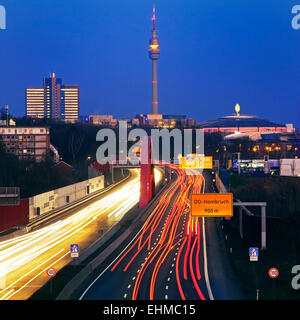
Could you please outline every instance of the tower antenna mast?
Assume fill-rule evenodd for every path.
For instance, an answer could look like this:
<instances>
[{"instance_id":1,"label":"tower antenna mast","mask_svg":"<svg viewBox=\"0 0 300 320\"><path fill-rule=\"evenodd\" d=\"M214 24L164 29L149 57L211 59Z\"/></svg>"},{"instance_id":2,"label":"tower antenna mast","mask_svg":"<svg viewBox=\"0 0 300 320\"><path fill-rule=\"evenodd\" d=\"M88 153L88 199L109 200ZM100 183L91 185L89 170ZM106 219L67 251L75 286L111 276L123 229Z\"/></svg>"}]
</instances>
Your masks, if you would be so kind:
<instances>
[{"instance_id":1,"label":"tower antenna mast","mask_svg":"<svg viewBox=\"0 0 300 320\"><path fill-rule=\"evenodd\" d=\"M157 37L156 30L156 14L155 5L153 5L153 9L152 22L153 23L152 30L152 36L149 43L149 56L152 61L152 114L158 114L158 91L157 70L157 60L159 59L160 55L159 41Z\"/></svg>"}]
</instances>

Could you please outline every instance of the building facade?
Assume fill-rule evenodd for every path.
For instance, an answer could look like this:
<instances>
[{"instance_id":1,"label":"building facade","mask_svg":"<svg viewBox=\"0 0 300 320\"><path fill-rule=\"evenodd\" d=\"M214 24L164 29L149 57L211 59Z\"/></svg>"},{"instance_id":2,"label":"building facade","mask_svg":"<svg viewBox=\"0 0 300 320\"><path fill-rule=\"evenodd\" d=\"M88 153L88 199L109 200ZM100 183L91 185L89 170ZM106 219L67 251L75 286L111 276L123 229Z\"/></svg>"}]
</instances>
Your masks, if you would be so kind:
<instances>
[{"instance_id":1,"label":"building facade","mask_svg":"<svg viewBox=\"0 0 300 320\"><path fill-rule=\"evenodd\" d=\"M139 124L135 123L137 125L156 128L168 128L170 129L178 127L189 128L195 127L197 123L195 119L189 118L188 119L185 115L181 115L159 114L137 114L134 119L134 120L138 120Z\"/></svg>"},{"instance_id":2,"label":"building facade","mask_svg":"<svg viewBox=\"0 0 300 320\"><path fill-rule=\"evenodd\" d=\"M16 155L20 160L32 159L38 162L44 160L47 154L50 150L50 137L49 128L45 127L0 127L0 140L5 148L6 152Z\"/></svg>"},{"instance_id":3,"label":"building facade","mask_svg":"<svg viewBox=\"0 0 300 320\"><path fill-rule=\"evenodd\" d=\"M79 86L77 85L64 85L62 89L61 90L61 119L68 122L74 122L78 121L79 117Z\"/></svg>"},{"instance_id":4,"label":"building facade","mask_svg":"<svg viewBox=\"0 0 300 320\"><path fill-rule=\"evenodd\" d=\"M36 118L44 118L45 116L45 105L44 101L45 101L44 93L44 89L42 88L26 88L26 113L27 117Z\"/></svg>"},{"instance_id":5,"label":"building facade","mask_svg":"<svg viewBox=\"0 0 300 320\"><path fill-rule=\"evenodd\" d=\"M205 133L206 132L211 133L216 133L216 132L225 134L235 134L241 137L241 134L262 133L275 133L294 132L295 128L290 124L280 124L272 122L268 120L261 119L255 116L248 115L244 115L236 114L238 115L225 116L216 120L207 121L199 123L199 128L203 129Z\"/></svg>"},{"instance_id":6,"label":"building facade","mask_svg":"<svg viewBox=\"0 0 300 320\"><path fill-rule=\"evenodd\" d=\"M51 73L49 78L43 78L43 88L26 88L26 116L34 118L44 118L60 120L68 122L76 122L79 118L79 108L80 102L79 85L63 85L62 79L56 77L55 73Z\"/></svg>"},{"instance_id":7,"label":"building facade","mask_svg":"<svg viewBox=\"0 0 300 320\"><path fill-rule=\"evenodd\" d=\"M110 127L116 127L118 123L118 120L113 117L115 116L111 115L90 115L89 118L89 123L95 125L105 126Z\"/></svg>"}]
</instances>

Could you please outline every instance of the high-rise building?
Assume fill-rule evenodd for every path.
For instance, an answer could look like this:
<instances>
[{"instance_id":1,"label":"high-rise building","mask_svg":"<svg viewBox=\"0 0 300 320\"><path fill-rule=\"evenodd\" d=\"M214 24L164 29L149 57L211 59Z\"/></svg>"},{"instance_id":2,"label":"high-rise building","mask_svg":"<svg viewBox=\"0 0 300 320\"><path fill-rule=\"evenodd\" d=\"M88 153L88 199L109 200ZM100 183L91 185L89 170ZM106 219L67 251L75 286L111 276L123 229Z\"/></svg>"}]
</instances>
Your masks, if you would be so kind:
<instances>
[{"instance_id":1,"label":"high-rise building","mask_svg":"<svg viewBox=\"0 0 300 320\"><path fill-rule=\"evenodd\" d=\"M44 96L44 89L42 88L26 88L26 114L28 117L37 118L43 118L45 117Z\"/></svg>"},{"instance_id":2,"label":"high-rise building","mask_svg":"<svg viewBox=\"0 0 300 320\"><path fill-rule=\"evenodd\" d=\"M64 85L61 90L61 116L63 120L73 122L77 121L79 118L79 86L77 85Z\"/></svg>"},{"instance_id":3,"label":"high-rise building","mask_svg":"<svg viewBox=\"0 0 300 320\"><path fill-rule=\"evenodd\" d=\"M51 73L49 78L43 78L43 88L26 88L26 113L27 117L40 118L50 118L59 120L63 120L67 122L74 122L78 121L79 115L79 85L63 85L61 78L56 78L55 73Z\"/></svg>"},{"instance_id":4,"label":"high-rise building","mask_svg":"<svg viewBox=\"0 0 300 320\"><path fill-rule=\"evenodd\" d=\"M45 118L61 119L61 97L62 79L56 77L55 73L51 73L49 78L43 78L44 85L45 113Z\"/></svg>"},{"instance_id":5,"label":"high-rise building","mask_svg":"<svg viewBox=\"0 0 300 320\"><path fill-rule=\"evenodd\" d=\"M158 114L158 93L157 72L157 60L158 60L160 56L159 41L157 37L156 30L156 23L155 6L153 6L153 15L152 19L153 23L152 30L152 36L150 40L149 47L149 54L150 58L152 61L152 114Z\"/></svg>"}]
</instances>

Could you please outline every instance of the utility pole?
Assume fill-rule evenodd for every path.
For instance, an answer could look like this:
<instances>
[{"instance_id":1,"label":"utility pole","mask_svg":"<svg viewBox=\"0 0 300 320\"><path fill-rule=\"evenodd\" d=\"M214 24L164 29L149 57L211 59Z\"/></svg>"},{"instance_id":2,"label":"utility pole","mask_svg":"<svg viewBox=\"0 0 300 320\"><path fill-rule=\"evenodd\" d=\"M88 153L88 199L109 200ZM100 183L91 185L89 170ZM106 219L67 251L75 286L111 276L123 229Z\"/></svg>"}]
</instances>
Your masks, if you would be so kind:
<instances>
[{"instance_id":1,"label":"utility pole","mask_svg":"<svg viewBox=\"0 0 300 320\"><path fill-rule=\"evenodd\" d=\"M238 175L242 174L241 173L240 160L240 152L237 153L238 157Z\"/></svg>"},{"instance_id":2,"label":"utility pole","mask_svg":"<svg viewBox=\"0 0 300 320\"><path fill-rule=\"evenodd\" d=\"M6 114L6 118L7 128L9 125L9 120L8 117L9 119L8 113L8 109L9 109L8 105L5 106Z\"/></svg>"}]
</instances>

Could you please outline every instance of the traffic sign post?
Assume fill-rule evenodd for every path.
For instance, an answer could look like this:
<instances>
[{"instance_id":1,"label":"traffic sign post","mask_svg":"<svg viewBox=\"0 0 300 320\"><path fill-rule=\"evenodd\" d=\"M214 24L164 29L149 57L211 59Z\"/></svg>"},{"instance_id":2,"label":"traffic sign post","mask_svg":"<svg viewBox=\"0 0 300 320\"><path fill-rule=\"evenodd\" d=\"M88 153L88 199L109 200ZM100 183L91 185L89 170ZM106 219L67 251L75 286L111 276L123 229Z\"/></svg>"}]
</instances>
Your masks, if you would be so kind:
<instances>
[{"instance_id":1,"label":"traffic sign post","mask_svg":"<svg viewBox=\"0 0 300 320\"><path fill-rule=\"evenodd\" d=\"M273 300L277 299L276 298L275 293L275 279L278 277L279 273L278 269L273 267L274 268L270 268L268 272L269 277L273 280Z\"/></svg>"},{"instance_id":2,"label":"traffic sign post","mask_svg":"<svg viewBox=\"0 0 300 320\"><path fill-rule=\"evenodd\" d=\"M203 156L196 154L190 154L182 158L181 156L179 159L179 168L182 169L213 169L213 157L211 156Z\"/></svg>"},{"instance_id":3,"label":"traffic sign post","mask_svg":"<svg viewBox=\"0 0 300 320\"><path fill-rule=\"evenodd\" d=\"M249 260L253 262L258 261L259 250L258 247L250 247L249 250ZM253 275L255 288L257 288L257 277L255 269L255 264L252 264ZM256 289L256 299L257 297L257 290L259 289Z\"/></svg>"},{"instance_id":4,"label":"traffic sign post","mask_svg":"<svg viewBox=\"0 0 300 320\"><path fill-rule=\"evenodd\" d=\"M203 194L191 194L191 216L214 217L232 217L233 213L233 193L225 193L221 194L213 193L205 193Z\"/></svg>"},{"instance_id":5,"label":"traffic sign post","mask_svg":"<svg viewBox=\"0 0 300 320\"><path fill-rule=\"evenodd\" d=\"M270 278L274 279L278 277L279 273L278 269L273 267L274 268L269 269L268 275L269 273Z\"/></svg>"},{"instance_id":6,"label":"traffic sign post","mask_svg":"<svg viewBox=\"0 0 300 320\"><path fill-rule=\"evenodd\" d=\"M48 269L47 268L46 274L47 272L47 275L51 278L55 276L56 274L56 270L52 267Z\"/></svg>"},{"instance_id":7,"label":"traffic sign post","mask_svg":"<svg viewBox=\"0 0 300 320\"><path fill-rule=\"evenodd\" d=\"M207 156L203 157L198 157L197 160L198 160L197 162L197 166L201 169L213 169L213 157L211 156Z\"/></svg>"},{"instance_id":8,"label":"traffic sign post","mask_svg":"<svg viewBox=\"0 0 300 320\"><path fill-rule=\"evenodd\" d=\"M50 296L52 296L53 290L53 283L52 279L56 274L56 270L52 267L50 267L46 272L47 274L50 278Z\"/></svg>"},{"instance_id":9,"label":"traffic sign post","mask_svg":"<svg viewBox=\"0 0 300 320\"><path fill-rule=\"evenodd\" d=\"M72 244L71 243L70 248L71 257L79 257L79 248L78 244Z\"/></svg>"},{"instance_id":10,"label":"traffic sign post","mask_svg":"<svg viewBox=\"0 0 300 320\"><path fill-rule=\"evenodd\" d=\"M250 261L258 261L259 249L256 247L250 247L249 250L249 255Z\"/></svg>"}]
</instances>

